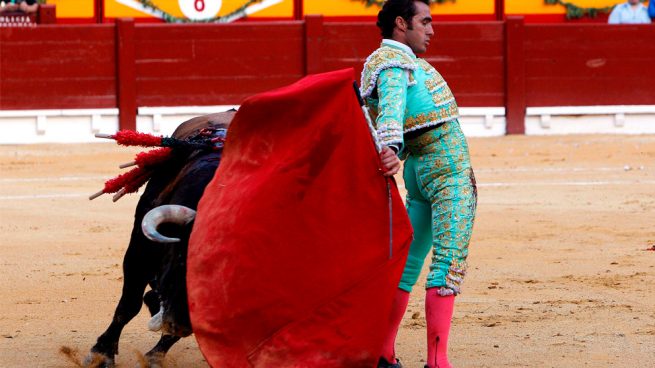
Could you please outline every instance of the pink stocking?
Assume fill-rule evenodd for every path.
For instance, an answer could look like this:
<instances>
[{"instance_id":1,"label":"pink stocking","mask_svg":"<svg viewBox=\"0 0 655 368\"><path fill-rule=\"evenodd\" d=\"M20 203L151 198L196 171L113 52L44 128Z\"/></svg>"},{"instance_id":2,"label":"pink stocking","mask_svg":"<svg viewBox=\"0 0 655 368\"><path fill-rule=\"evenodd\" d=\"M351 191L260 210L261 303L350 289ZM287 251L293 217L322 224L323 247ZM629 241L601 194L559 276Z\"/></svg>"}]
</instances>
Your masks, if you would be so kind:
<instances>
[{"instance_id":1,"label":"pink stocking","mask_svg":"<svg viewBox=\"0 0 655 368\"><path fill-rule=\"evenodd\" d=\"M396 362L395 351L395 340L406 309L408 304L410 293L398 288L394 299L390 316L389 323L381 355L385 359L392 364Z\"/></svg>"},{"instance_id":2,"label":"pink stocking","mask_svg":"<svg viewBox=\"0 0 655 368\"><path fill-rule=\"evenodd\" d=\"M447 296L439 296L437 293L437 288L429 288L426 293L426 312L428 352L427 363L427 367L432 368L451 368L447 355L448 344L448 340L453 312L454 302L455 297L453 295Z\"/></svg>"}]
</instances>

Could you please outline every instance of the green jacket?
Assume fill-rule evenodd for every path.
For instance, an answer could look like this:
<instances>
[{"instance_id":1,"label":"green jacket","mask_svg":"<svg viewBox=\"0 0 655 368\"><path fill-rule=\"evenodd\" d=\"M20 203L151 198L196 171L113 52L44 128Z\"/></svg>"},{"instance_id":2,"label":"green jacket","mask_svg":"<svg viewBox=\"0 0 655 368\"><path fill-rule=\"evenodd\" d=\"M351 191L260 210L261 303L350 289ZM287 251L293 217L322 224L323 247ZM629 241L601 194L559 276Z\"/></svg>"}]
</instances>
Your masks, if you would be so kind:
<instances>
[{"instance_id":1,"label":"green jacket","mask_svg":"<svg viewBox=\"0 0 655 368\"><path fill-rule=\"evenodd\" d=\"M454 96L442 76L427 61L416 57L409 47L396 41L385 39L380 47L367 58L362 74L361 93L375 122L375 126L380 142L388 146L395 146L399 152L403 147L403 134L459 118L459 111Z\"/></svg>"}]
</instances>

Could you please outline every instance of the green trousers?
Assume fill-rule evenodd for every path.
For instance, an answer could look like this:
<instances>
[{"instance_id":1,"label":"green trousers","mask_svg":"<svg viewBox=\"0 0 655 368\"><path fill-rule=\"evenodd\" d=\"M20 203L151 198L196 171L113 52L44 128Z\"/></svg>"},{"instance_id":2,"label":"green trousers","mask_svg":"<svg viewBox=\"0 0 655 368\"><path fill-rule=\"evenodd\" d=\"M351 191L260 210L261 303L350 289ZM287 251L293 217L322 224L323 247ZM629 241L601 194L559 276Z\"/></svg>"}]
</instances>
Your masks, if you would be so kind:
<instances>
[{"instance_id":1,"label":"green trousers","mask_svg":"<svg viewBox=\"0 0 655 368\"><path fill-rule=\"evenodd\" d=\"M407 192L406 206L414 231L414 239L410 247L408 259L398 288L410 292L417 281L428 252L432 249L432 259L427 280L426 288L437 288L440 295L456 295L460 293L461 284L467 269L466 259L474 221L477 201L477 193L474 175L471 166L467 142L457 120L443 124L411 140L404 141L408 156L405 162L403 175Z\"/></svg>"}]
</instances>

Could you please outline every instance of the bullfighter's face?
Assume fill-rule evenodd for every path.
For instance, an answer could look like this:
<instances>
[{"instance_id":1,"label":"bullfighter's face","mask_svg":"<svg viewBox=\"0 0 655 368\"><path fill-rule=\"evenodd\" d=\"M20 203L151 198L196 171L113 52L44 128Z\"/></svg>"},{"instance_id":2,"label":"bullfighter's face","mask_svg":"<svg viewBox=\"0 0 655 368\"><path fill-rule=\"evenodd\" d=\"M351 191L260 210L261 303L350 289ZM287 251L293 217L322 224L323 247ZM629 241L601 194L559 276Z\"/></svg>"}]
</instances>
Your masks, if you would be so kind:
<instances>
[{"instance_id":1,"label":"bullfighter's face","mask_svg":"<svg viewBox=\"0 0 655 368\"><path fill-rule=\"evenodd\" d=\"M432 23L432 18L430 12L430 7L422 2L414 1L416 12L411 21L411 27L407 27L405 34L405 42L412 50L416 54L421 54L426 52L431 38L434 34Z\"/></svg>"}]
</instances>

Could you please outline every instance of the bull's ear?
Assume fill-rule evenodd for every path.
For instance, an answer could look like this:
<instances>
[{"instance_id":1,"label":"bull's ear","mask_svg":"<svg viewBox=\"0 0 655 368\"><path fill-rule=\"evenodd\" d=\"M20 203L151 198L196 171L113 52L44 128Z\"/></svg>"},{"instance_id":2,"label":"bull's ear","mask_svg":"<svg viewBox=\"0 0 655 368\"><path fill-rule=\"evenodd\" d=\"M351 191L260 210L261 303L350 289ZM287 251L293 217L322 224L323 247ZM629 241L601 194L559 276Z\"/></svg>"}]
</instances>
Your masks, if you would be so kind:
<instances>
[{"instance_id":1,"label":"bull's ear","mask_svg":"<svg viewBox=\"0 0 655 368\"><path fill-rule=\"evenodd\" d=\"M196 213L193 209L179 205L164 205L152 209L145 215L142 221L141 226L144 235L153 242L166 243L171 243L180 242L180 238L170 238L162 235L157 231L158 226L164 223L171 223L185 226L192 222L195 218Z\"/></svg>"}]
</instances>

